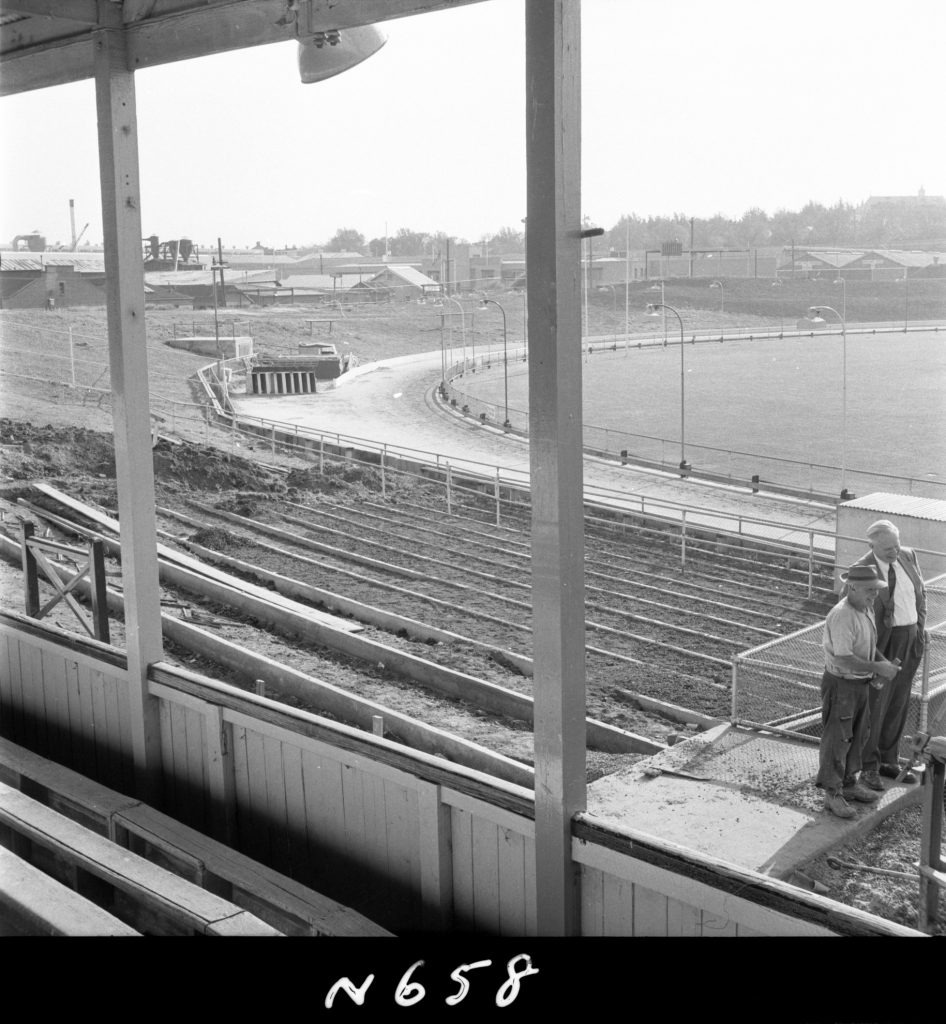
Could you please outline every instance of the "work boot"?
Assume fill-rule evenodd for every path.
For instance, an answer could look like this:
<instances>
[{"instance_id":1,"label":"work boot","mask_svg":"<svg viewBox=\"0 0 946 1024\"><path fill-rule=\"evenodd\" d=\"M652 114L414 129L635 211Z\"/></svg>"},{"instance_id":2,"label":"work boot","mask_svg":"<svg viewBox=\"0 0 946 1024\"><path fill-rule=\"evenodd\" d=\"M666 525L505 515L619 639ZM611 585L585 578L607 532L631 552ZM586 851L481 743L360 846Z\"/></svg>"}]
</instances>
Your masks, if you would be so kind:
<instances>
[{"instance_id":1,"label":"work boot","mask_svg":"<svg viewBox=\"0 0 946 1024\"><path fill-rule=\"evenodd\" d=\"M899 765L889 764L882 763L879 768L879 774L885 777L895 779L899 776L901 769ZM908 771L900 781L905 784L916 784L916 776L912 771Z\"/></svg>"},{"instance_id":2,"label":"work boot","mask_svg":"<svg viewBox=\"0 0 946 1024\"><path fill-rule=\"evenodd\" d=\"M874 770L865 770L860 774L859 782L864 786L871 790L882 792L885 788L880 778L878 771Z\"/></svg>"},{"instance_id":3,"label":"work boot","mask_svg":"<svg viewBox=\"0 0 946 1024\"><path fill-rule=\"evenodd\" d=\"M845 786L842 790L843 798L847 801L854 801L862 803L871 803L876 802L879 798L879 793L869 788L866 788L856 781L853 785Z\"/></svg>"},{"instance_id":4,"label":"work boot","mask_svg":"<svg viewBox=\"0 0 946 1024\"><path fill-rule=\"evenodd\" d=\"M839 791L833 792L826 792L824 799L824 809L841 818L848 819L852 818L856 816L856 811L846 801Z\"/></svg>"}]
</instances>

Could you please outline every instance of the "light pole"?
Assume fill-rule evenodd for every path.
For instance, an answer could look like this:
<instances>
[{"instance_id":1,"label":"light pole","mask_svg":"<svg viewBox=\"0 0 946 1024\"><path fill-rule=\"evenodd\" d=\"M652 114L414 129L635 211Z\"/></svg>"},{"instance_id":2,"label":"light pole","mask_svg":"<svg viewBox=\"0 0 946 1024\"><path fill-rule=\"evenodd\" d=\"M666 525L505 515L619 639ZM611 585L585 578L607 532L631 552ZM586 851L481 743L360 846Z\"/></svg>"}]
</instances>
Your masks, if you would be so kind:
<instances>
[{"instance_id":1,"label":"light pole","mask_svg":"<svg viewBox=\"0 0 946 1024\"><path fill-rule=\"evenodd\" d=\"M809 315L813 322L826 322L822 314L826 312L833 313L840 321L842 333L842 444L841 467L841 500L848 500L849 496L845 487L846 478L846 451L847 421L846 342L846 322L843 316L830 306L816 306L809 308Z\"/></svg>"},{"instance_id":2,"label":"light pole","mask_svg":"<svg viewBox=\"0 0 946 1024\"><path fill-rule=\"evenodd\" d=\"M715 280L708 286L711 288L720 288L720 301L721 299L720 312L723 313L724 311L724 287L721 281Z\"/></svg>"},{"instance_id":3,"label":"light pole","mask_svg":"<svg viewBox=\"0 0 946 1024\"><path fill-rule=\"evenodd\" d=\"M664 309L669 308L664 305L665 293L665 283L662 279L660 282L650 286L648 290L655 291L659 290L661 295L661 303L652 305L658 306ZM662 313L663 321L663 330L664 346L668 345L667 344L666 312Z\"/></svg>"},{"instance_id":4,"label":"light pole","mask_svg":"<svg viewBox=\"0 0 946 1024\"><path fill-rule=\"evenodd\" d=\"M444 334L445 314L441 312L440 317L441 321L440 334L441 360L442 377L441 381L440 390L441 397L446 400L447 392L445 380L445 361Z\"/></svg>"},{"instance_id":5,"label":"light pole","mask_svg":"<svg viewBox=\"0 0 946 1024\"><path fill-rule=\"evenodd\" d=\"M465 324L465 311L461 303L455 298L446 294L444 297L455 304L458 308L461 318L461 333L463 357L463 362L465 365L465 345L466 341ZM475 368L475 349L473 355Z\"/></svg>"},{"instance_id":6,"label":"light pole","mask_svg":"<svg viewBox=\"0 0 946 1024\"><path fill-rule=\"evenodd\" d=\"M782 300L782 294L780 290L779 295L780 327L780 335L784 333L784 304ZM776 279L771 285L772 288L782 289L784 287L783 283L780 279Z\"/></svg>"},{"instance_id":7,"label":"light pole","mask_svg":"<svg viewBox=\"0 0 946 1024\"><path fill-rule=\"evenodd\" d=\"M680 445L680 453L681 457L679 468L682 476L686 476L691 467L686 461L685 452L685 375L684 352L684 331L682 318L676 309L661 302L648 304L647 309L647 315L658 316L658 309L669 310L677 317L680 328L680 432L681 436Z\"/></svg>"},{"instance_id":8,"label":"light pole","mask_svg":"<svg viewBox=\"0 0 946 1024\"><path fill-rule=\"evenodd\" d=\"M508 389L508 360L507 337L507 326L505 310L502 305L495 300L484 297L482 301L482 308L486 308L489 303L497 306L502 314L503 322L504 378L504 421L503 426L506 431L512 427L509 418Z\"/></svg>"},{"instance_id":9,"label":"light pole","mask_svg":"<svg viewBox=\"0 0 946 1024\"><path fill-rule=\"evenodd\" d=\"M905 267L903 277L897 279L897 283L904 283L904 331L907 332L908 328L908 309L909 287L909 281L907 269Z\"/></svg>"},{"instance_id":10,"label":"light pole","mask_svg":"<svg viewBox=\"0 0 946 1024\"><path fill-rule=\"evenodd\" d=\"M835 285L840 284L842 288L842 305L841 316L846 322L846 280L840 276L833 281Z\"/></svg>"}]
</instances>

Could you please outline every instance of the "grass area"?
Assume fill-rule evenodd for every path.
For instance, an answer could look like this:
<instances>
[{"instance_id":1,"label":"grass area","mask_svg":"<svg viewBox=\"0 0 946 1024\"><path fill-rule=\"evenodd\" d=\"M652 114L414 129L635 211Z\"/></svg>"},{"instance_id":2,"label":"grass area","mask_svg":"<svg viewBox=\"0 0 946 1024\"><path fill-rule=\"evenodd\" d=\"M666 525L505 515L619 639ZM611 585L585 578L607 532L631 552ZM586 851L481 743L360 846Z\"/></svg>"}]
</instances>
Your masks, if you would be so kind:
<instances>
[{"instance_id":1,"label":"grass area","mask_svg":"<svg viewBox=\"0 0 946 1024\"><path fill-rule=\"evenodd\" d=\"M686 436L688 443L837 466L842 464L842 342L839 333L810 337L686 345L684 349ZM912 332L905 334L847 335L847 468L922 478L934 476L946 482L946 332ZM610 431L655 436L680 441L680 344L587 355L583 363L584 421ZM504 385L501 363L489 372L466 377L458 387L482 401L501 403ZM509 407L527 410L527 367L513 363L509 376ZM640 443L611 437L609 449L640 451ZM690 449L689 462L706 467L709 454Z\"/></svg>"}]
</instances>

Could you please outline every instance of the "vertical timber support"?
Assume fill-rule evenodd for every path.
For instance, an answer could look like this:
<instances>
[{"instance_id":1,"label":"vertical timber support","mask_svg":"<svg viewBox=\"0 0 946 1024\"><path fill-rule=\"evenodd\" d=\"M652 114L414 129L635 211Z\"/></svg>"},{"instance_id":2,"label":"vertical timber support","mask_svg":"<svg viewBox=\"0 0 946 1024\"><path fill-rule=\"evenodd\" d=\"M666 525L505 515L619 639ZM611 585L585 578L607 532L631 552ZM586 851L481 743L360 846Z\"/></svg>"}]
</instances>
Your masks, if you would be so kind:
<instances>
[{"instance_id":1,"label":"vertical timber support","mask_svg":"<svg viewBox=\"0 0 946 1024\"><path fill-rule=\"evenodd\" d=\"M135 77L129 68L119 5L99 5L115 23L95 34L95 75L107 293L109 357L118 502L121 525L122 579L124 592L131 731L137 796L155 803L160 776L160 731L158 703L148 692L147 667L162 658L161 612L156 545L156 526L144 302Z\"/></svg>"},{"instance_id":2,"label":"vertical timber support","mask_svg":"<svg viewBox=\"0 0 946 1024\"><path fill-rule=\"evenodd\" d=\"M526 0L527 251L530 466L532 509L532 567L534 648L536 889L538 935L571 935L579 933L578 868L571 860L571 821L586 808L584 571L580 287L580 0Z\"/></svg>"}]
</instances>

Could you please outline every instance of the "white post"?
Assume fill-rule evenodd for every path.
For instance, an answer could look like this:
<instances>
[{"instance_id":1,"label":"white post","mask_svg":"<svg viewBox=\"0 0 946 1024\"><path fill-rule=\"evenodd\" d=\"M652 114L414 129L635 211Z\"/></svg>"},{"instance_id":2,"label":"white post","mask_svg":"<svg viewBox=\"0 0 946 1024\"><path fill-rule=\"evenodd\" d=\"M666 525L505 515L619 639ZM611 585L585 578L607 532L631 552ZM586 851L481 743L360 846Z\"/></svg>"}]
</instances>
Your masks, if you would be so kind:
<instances>
[{"instance_id":1,"label":"white post","mask_svg":"<svg viewBox=\"0 0 946 1024\"><path fill-rule=\"evenodd\" d=\"M500 470L498 466L496 469L496 475L494 483L494 491L496 514L496 525L500 526Z\"/></svg>"},{"instance_id":2,"label":"white post","mask_svg":"<svg viewBox=\"0 0 946 1024\"><path fill-rule=\"evenodd\" d=\"M386 445L382 447L380 458L381 481L382 491L382 497L386 497L386 475L385 471L386 453Z\"/></svg>"},{"instance_id":3,"label":"white post","mask_svg":"<svg viewBox=\"0 0 946 1024\"><path fill-rule=\"evenodd\" d=\"M452 514L451 476L451 467L449 462L445 462L446 470L445 474L446 488L446 494L448 515Z\"/></svg>"},{"instance_id":4,"label":"white post","mask_svg":"<svg viewBox=\"0 0 946 1024\"><path fill-rule=\"evenodd\" d=\"M69 344L70 352L71 374L71 385L74 390L76 386L75 359L73 336L73 327L69 326Z\"/></svg>"},{"instance_id":5,"label":"white post","mask_svg":"<svg viewBox=\"0 0 946 1024\"><path fill-rule=\"evenodd\" d=\"M809 534L808 570L808 577L807 596L810 600L813 595L813 573L814 551L814 533L810 529Z\"/></svg>"},{"instance_id":6,"label":"white post","mask_svg":"<svg viewBox=\"0 0 946 1024\"><path fill-rule=\"evenodd\" d=\"M120 6L105 3L97 10L102 28L94 33L93 45L106 278L109 357L119 514L121 522L122 579L124 589L130 737L137 795L151 803L161 798L161 744L158 701L149 694L148 667L163 658L159 580L157 559L153 461L150 448L151 435L141 239L141 205L135 84L128 58Z\"/></svg>"}]
</instances>

